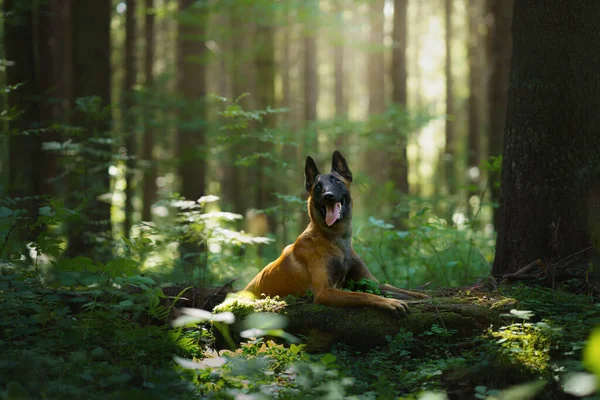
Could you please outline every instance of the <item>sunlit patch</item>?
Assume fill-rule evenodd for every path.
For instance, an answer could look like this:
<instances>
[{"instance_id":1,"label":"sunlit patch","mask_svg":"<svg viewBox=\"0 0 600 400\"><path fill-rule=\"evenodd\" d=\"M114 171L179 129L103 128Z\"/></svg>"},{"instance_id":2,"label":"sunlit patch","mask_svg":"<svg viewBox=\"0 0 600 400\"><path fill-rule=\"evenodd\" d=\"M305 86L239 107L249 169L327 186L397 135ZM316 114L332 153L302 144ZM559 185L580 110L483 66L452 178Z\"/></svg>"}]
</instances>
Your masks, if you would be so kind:
<instances>
[{"instance_id":1,"label":"sunlit patch","mask_svg":"<svg viewBox=\"0 0 600 400\"><path fill-rule=\"evenodd\" d=\"M469 168L467 172L468 176L471 180L475 180L479 179L481 175L480 170L477 166L473 166Z\"/></svg>"},{"instance_id":2,"label":"sunlit patch","mask_svg":"<svg viewBox=\"0 0 600 400\"><path fill-rule=\"evenodd\" d=\"M219 253L222 251L222 247L220 244L216 243L212 243L207 247L209 247L209 251L213 253Z\"/></svg>"},{"instance_id":3,"label":"sunlit patch","mask_svg":"<svg viewBox=\"0 0 600 400\"><path fill-rule=\"evenodd\" d=\"M121 2L117 4L116 9L116 10L118 14L122 14L126 11L127 7L127 5L125 2Z\"/></svg>"},{"instance_id":4,"label":"sunlit patch","mask_svg":"<svg viewBox=\"0 0 600 400\"><path fill-rule=\"evenodd\" d=\"M467 220L466 216L462 213L460 212L456 212L452 217L452 221L458 226L464 226L464 225Z\"/></svg>"},{"instance_id":5,"label":"sunlit patch","mask_svg":"<svg viewBox=\"0 0 600 400\"><path fill-rule=\"evenodd\" d=\"M167 207L163 206L157 206L152 208L152 213L157 216L162 217L166 217L169 215L169 211Z\"/></svg>"}]
</instances>

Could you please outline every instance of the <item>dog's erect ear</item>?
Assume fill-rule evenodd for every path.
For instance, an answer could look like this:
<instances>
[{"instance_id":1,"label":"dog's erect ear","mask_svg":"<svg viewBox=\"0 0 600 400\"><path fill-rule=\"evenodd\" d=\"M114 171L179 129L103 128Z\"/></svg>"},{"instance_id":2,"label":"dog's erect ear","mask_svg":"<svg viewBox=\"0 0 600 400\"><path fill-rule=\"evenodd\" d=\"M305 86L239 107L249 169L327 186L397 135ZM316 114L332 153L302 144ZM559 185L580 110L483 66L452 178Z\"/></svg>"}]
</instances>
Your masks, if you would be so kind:
<instances>
[{"instance_id":1,"label":"dog's erect ear","mask_svg":"<svg viewBox=\"0 0 600 400\"><path fill-rule=\"evenodd\" d=\"M310 192L312 187L319 172L315 163L313 159L309 156L307 156L305 164L305 186L307 191Z\"/></svg>"},{"instance_id":2,"label":"dog's erect ear","mask_svg":"<svg viewBox=\"0 0 600 400\"><path fill-rule=\"evenodd\" d=\"M340 152L336 150L332 156L332 172L336 172L349 181L352 182L352 174L349 168L345 159Z\"/></svg>"}]
</instances>

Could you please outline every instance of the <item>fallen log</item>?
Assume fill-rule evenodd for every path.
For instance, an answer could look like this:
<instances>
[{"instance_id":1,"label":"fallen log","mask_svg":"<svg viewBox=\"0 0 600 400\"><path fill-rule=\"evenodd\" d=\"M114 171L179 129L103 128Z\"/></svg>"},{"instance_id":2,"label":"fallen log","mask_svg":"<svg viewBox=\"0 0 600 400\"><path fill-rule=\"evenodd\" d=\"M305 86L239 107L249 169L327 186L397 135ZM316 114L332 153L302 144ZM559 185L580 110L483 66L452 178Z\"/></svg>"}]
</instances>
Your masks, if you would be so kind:
<instances>
[{"instance_id":1,"label":"fallen log","mask_svg":"<svg viewBox=\"0 0 600 400\"><path fill-rule=\"evenodd\" d=\"M372 308L335 308L312 303L312 299L300 298L270 298L253 300L236 295L232 295L214 309L214 313L230 311L236 316L236 323L232 326L233 336L239 338L239 333L245 326L243 322L249 314L256 312L281 314L287 318L286 332L303 338L309 350L317 351L326 350L332 343L344 343L359 349L367 349L382 345L402 331L412 332L416 336L430 330L435 325L462 338L468 338L481 334L492 325L502 324L504 319L501 315L516 306L516 300L495 294L481 293L467 295L456 293L442 297L434 295L430 299L409 301L410 313L404 317L398 317L386 311Z\"/></svg>"}]
</instances>

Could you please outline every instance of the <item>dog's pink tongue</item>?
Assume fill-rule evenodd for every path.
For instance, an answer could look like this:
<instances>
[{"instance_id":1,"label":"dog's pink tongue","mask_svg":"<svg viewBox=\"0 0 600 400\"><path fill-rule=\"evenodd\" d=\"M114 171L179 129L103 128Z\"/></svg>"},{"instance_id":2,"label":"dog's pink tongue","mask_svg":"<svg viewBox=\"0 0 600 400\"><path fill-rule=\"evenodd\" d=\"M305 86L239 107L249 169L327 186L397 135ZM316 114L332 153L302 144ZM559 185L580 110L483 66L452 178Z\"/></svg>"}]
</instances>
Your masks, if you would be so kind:
<instances>
[{"instance_id":1,"label":"dog's pink tongue","mask_svg":"<svg viewBox=\"0 0 600 400\"><path fill-rule=\"evenodd\" d=\"M333 205L329 206L331 205L326 206L326 222L328 226L330 226L334 224L339 218L341 208L341 204L342 203L338 202Z\"/></svg>"}]
</instances>

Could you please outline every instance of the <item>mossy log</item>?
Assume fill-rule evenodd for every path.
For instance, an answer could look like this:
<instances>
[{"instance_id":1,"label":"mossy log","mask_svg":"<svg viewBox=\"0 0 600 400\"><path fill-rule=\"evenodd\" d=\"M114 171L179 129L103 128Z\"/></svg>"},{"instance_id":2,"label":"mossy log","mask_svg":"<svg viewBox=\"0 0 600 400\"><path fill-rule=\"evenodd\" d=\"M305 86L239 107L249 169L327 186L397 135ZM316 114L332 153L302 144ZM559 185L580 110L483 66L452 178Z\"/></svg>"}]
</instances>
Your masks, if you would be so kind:
<instances>
[{"instance_id":1,"label":"mossy log","mask_svg":"<svg viewBox=\"0 0 600 400\"><path fill-rule=\"evenodd\" d=\"M333 343L344 343L359 349L371 348L387 343L386 337L394 336L403 330L419 335L431 329L434 324L444 329L455 331L454 335L464 339L483 333L489 326L503 323L501 314L515 307L516 300L483 293L467 296L456 293L450 295L446 293L443 297L437 296L423 300L406 301L411 309L407 316L400 317L386 311L372 308L334 308L316 304L308 299L269 299L251 300L239 297L230 297L223 303L214 308L214 312L232 311L238 321L233 327L235 337L242 328L244 319L252 312L278 313L286 316L288 323L285 328L286 332L305 338L308 348L315 351L325 350Z\"/></svg>"}]
</instances>

